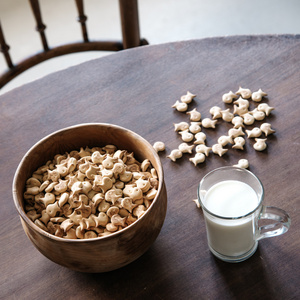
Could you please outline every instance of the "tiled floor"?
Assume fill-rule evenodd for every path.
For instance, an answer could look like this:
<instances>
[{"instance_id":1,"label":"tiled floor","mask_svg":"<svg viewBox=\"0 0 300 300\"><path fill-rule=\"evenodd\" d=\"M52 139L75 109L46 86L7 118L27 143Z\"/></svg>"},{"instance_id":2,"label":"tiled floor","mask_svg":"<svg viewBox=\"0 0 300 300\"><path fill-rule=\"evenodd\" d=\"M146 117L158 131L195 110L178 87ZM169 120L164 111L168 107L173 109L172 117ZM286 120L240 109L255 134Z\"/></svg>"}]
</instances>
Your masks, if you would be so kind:
<instances>
[{"instance_id":1,"label":"tiled floor","mask_svg":"<svg viewBox=\"0 0 300 300\"><path fill-rule=\"evenodd\" d=\"M139 0L139 10L141 35L147 39L151 44L155 44L181 40L227 35L246 34L273 34L290 33L295 34L300 33L300 0L294 0L217 0L213 1L197 0ZM0 20L5 33L7 42L11 47L10 53L14 61L18 61L31 53L40 49L40 41L37 33L32 30L35 26L28 1L24 0L0 0ZM40 0L43 18L47 26L46 32L50 45L56 45L62 43L66 39L71 41L80 39L79 25L76 21L76 12L74 0ZM91 38L112 39L121 39L121 34L117 0L85 0L85 7L88 18L88 27ZM83 61L112 53L91 53L71 55L68 59L60 58L46 62L23 74L3 88L0 92L1 94L19 85L58 70ZM0 73L5 69L4 57L0 56Z\"/></svg>"}]
</instances>

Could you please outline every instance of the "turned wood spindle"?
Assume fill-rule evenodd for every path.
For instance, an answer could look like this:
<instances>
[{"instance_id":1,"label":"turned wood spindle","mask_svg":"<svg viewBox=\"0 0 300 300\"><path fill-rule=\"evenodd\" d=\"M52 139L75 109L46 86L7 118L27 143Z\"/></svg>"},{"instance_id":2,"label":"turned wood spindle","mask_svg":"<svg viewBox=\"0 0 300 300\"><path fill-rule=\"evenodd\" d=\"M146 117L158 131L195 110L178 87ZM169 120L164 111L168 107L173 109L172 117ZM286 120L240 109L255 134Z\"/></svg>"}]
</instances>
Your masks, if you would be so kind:
<instances>
[{"instance_id":1,"label":"turned wood spindle","mask_svg":"<svg viewBox=\"0 0 300 300\"><path fill-rule=\"evenodd\" d=\"M43 24L40 7L39 2L38 0L29 0L31 5L32 10L37 24L36 29L40 34L40 36L44 50L44 51L48 51L49 49L47 41L45 34L46 25Z\"/></svg>"},{"instance_id":2,"label":"turned wood spindle","mask_svg":"<svg viewBox=\"0 0 300 300\"><path fill-rule=\"evenodd\" d=\"M10 69L14 67L14 66L11 59L9 52L10 47L6 43L2 29L1 25L1 21L0 23L0 50L3 54L7 65Z\"/></svg>"},{"instance_id":3,"label":"turned wood spindle","mask_svg":"<svg viewBox=\"0 0 300 300\"><path fill-rule=\"evenodd\" d=\"M89 42L87 30L86 25L87 17L84 13L84 9L83 0L75 0L76 2L77 9L78 13L78 16L77 20L81 25L82 34L84 42Z\"/></svg>"}]
</instances>

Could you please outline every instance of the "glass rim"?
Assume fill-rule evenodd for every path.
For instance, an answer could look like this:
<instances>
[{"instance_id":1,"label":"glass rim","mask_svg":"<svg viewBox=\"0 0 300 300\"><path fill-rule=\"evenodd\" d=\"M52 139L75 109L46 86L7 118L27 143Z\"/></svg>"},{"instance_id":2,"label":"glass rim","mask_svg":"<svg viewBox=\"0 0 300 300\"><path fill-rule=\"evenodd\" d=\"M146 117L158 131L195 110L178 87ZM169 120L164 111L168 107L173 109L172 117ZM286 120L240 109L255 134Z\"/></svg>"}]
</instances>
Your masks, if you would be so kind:
<instances>
[{"instance_id":1,"label":"glass rim","mask_svg":"<svg viewBox=\"0 0 300 300\"><path fill-rule=\"evenodd\" d=\"M247 169L233 166L226 166L224 167L220 167L213 170L207 173L201 180L198 186L197 193L199 203L203 210L210 214L210 215L220 219L229 220L235 220L242 219L254 213L261 205L264 198L264 188L262 183L258 177L253 173ZM200 192L200 188L206 178L212 174L227 169L236 170L242 172L247 173L257 180L262 189L262 193L258 202L257 206L251 211L241 216L235 217L227 217L221 216L211 212L211 211L206 208L204 204L201 200Z\"/></svg>"}]
</instances>

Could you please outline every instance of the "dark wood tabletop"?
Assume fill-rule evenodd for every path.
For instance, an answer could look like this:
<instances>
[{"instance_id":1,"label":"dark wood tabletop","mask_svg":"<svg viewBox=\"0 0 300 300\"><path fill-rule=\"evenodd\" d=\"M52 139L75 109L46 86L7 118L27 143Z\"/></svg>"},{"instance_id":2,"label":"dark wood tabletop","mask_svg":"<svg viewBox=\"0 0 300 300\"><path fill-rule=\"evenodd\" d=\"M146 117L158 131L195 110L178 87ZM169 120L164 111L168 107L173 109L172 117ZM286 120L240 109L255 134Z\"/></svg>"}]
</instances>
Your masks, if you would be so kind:
<instances>
[{"instance_id":1,"label":"dark wood tabletop","mask_svg":"<svg viewBox=\"0 0 300 300\"><path fill-rule=\"evenodd\" d=\"M242 36L211 38L147 46L120 52L55 73L0 96L0 156L1 176L0 193L1 197L0 220L0 299L300 299L300 212L299 208L300 92L300 35L291 35L273 36ZM167 150L159 154L163 165L168 197L168 209L163 227L156 241L144 255L126 267L107 273L91 274L75 272L55 264L39 253L25 235L16 209L13 202L11 189L13 177L20 160L29 148L40 139L56 130L72 125L91 122L113 123L135 131L150 142L163 141ZM265 204L282 208L290 214L292 221L290 230L284 235L260 241L257 252L248 260L237 264L226 263L217 259L209 252L203 215L193 201L197 196L197 187L202 177L208 172L218 167L236 164L241 157L249 160L249 169L259 177L265 188ZM195 108L202 113L202 119L210 116L209 109L216 105L224 109L233 107L222 102L222 95L230 91L236 92L240 86L255 91L260 88L269 94L263 101L276 109L263 121L270 123L277 132L267 138L267 149L261 153L253 149L253 139L246 139L245 151L235 150L228 146L228 151L223 157L210 153L205 162L196 167L188 160L193 154L185 154L175 163L166 156L182 142L180 135L174 131L173 123L189 122L188 115L175 110L172 105L188 91L197 94L188 110ZM207 136L207 144L211 145L232 126L219 120L216 129L203 129ZM252 108L258 105L251 103Z\"/></svg>"}]
</instances>

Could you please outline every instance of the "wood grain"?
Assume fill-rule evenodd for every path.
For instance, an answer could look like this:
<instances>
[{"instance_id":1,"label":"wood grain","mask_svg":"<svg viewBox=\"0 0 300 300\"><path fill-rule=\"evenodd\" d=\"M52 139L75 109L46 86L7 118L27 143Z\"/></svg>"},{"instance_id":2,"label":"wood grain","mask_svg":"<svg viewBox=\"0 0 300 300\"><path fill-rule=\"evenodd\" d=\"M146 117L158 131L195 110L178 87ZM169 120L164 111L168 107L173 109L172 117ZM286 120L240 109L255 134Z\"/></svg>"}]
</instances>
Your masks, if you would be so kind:
<instances>
[{"instance_id":1,"label":"wood grain","mask_svg":"<svg viewBox=\"0 0 300 300\"><path fill-rule=\"evenodd\" d=\"M42 294L44 298L100 299L300 299L299 281L300 271L299 195L298 190L299 181L300 105L300 35L278 36L243 36L212 38L150 46L127 50L56 73L12 91L0 97L1 181L0 240L1 252L0 299L38 299ZM162 139L168 148L160 156L163 165L168 196L168 208L165 223L159 236L150 249L136 261L121 269L103 274L87 274L77 273L52 263L38 252L24 234L12 199L11 188L13 176L19 162L27 150L42 137L63 127L86 122L102 122L113 123L135 131L151 143ZM265 204L279 207L290 213L292 224L289 232L282 236L260 241L258 250L250 259L239 264L230 264L222 262L212 256L208 250L203 214L192 201L196 196L198 183L207 172L217 167L234 164L241 158L248 158L251 169L262 181L266 193ZM276 134L267 138L268 147L266 151L257 152L252 148L253 141L248 141L244 152L229 148L228 153L222 157L210 154L205 163L196 167L187 160L191 156L186 154L175 164L165 156L182 142L173 128L173 123L187 120L187 115L175 111L170 107L188 90L198 95L188 109L198 108L203 117L208 117L210 107L217 105L223 108L230 107L221 102L222 95L230 90L237 91L240 85L254 91L260 88L269 93L265 102L276 108L267 119L276 130ZM219 122L216 130L206 130L208 145L214 143L219 136L227 132L229 125Z\"/></svg>"}]
</instances>

